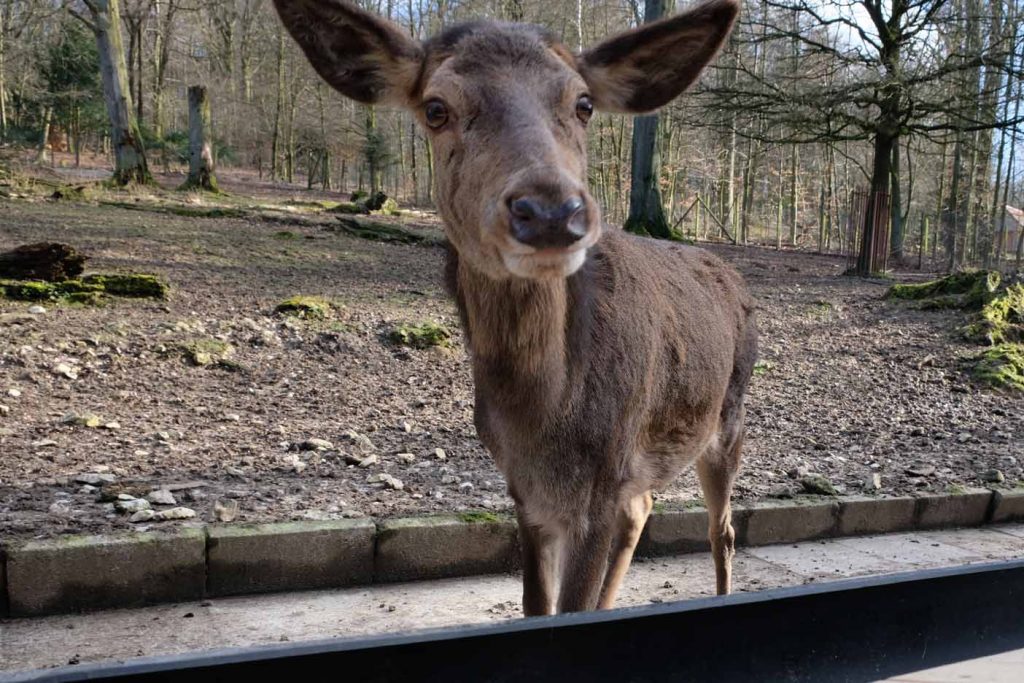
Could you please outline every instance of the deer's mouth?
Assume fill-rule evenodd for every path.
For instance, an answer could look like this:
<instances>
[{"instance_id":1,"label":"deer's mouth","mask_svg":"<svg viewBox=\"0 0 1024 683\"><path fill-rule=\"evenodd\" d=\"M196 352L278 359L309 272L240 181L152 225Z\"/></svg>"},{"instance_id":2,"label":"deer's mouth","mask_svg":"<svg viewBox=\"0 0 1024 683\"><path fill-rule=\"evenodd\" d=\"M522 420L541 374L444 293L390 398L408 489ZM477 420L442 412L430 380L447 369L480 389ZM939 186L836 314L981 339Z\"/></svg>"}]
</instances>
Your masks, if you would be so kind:
<instances>
[{"instance_id":1,"label":"deer's mouth","mask_svg":"<svg viewBox=\"0 0 1024 683\"><path fill-rule=\"evenodd\" d=\"M598 225L588 230L583 238L566 247L555 247L535 248L510 240L511 244L504 245L500 251L503 263L509 272L516 276L531 279L568 278L585 263L587 249L597 242L601 230Z\"/></svg>"}]
</instances>

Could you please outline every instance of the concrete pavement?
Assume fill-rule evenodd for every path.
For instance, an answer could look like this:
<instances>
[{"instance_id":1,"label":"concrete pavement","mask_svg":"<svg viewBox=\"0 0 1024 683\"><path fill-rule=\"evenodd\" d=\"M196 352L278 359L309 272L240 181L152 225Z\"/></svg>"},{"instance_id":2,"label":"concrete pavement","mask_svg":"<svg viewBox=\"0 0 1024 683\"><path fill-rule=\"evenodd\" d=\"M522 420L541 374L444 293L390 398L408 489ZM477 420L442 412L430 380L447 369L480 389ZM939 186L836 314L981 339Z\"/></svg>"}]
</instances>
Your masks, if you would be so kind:
<instances>
[{"instance_id":1,"label":"concrete pavement","mask_svg":"<svg viewBox=\"0 0 1024 683\"><path fill-rule=\"evenodd\" d=\"M0 621L0 671L12 672L77 663L304 640L365 635L520 618L520 578L513 576L485 576L412 583L370 586L348 589L237 597L86 614ZM734 590L752 591L811 582L1011 558L1024 557L1024 523L974 529L934 531L818 541L740 549L735 561ZM713 594L713 567L708 553L634 562L618 604L622 606L679 600ZM893 679L907 683L941 683L948 680L999 681L998 671L1021 671L1024 653L982 661L984 678L949 678L971 673L944 667L940 670Z\"/></svg>"}]
</instances>

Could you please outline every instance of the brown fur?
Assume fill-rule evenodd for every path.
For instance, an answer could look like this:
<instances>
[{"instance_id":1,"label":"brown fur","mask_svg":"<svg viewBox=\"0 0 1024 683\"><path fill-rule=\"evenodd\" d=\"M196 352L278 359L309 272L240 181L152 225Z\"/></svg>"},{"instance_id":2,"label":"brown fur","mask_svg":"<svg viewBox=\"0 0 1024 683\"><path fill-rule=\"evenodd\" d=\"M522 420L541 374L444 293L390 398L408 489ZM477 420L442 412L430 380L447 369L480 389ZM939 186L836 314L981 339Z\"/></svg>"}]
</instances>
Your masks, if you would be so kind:
<instances>
[{"instance_id":1,"label":"brown fur","mask_svg":"<svg viewBox=\"0 0 1024 683\"><path fill-rule=\"evenodd\" d=\"M610 40L576 58L544 30L529 26L483 22L456 27L420 46L341 0L275 0L284 21L322 74L343 91L353 88L337 64L386 64L363 74L361 93L389 102L387 93L401 93L421 116L427 102L443 102L449 118L430 133L437 163L437 199L451 245L446 278L462 315L474 371L477 431L507 480L518 511L524 555L524 611L529 615L611 606L652 506L651 495L695 462L707 503L718 592L728 592L734 541L728 502L741 454L744 393L755 361L757 339L753 305L738 275L715 257L699 249L640 238L602 227L597 204L586 189L586 123L576 114L579 98L589 93L596 106L619 111L645 111L665 103L690 84L724 41L736 15L735 0L718 0ZM557 206L573 196L585 201L586 235L566 248L533 248L516 241L510 232L509 201L526 194ZM315 17L340 17L315 30L303 16L315 5Z\"/></svg>"}]
</instances>

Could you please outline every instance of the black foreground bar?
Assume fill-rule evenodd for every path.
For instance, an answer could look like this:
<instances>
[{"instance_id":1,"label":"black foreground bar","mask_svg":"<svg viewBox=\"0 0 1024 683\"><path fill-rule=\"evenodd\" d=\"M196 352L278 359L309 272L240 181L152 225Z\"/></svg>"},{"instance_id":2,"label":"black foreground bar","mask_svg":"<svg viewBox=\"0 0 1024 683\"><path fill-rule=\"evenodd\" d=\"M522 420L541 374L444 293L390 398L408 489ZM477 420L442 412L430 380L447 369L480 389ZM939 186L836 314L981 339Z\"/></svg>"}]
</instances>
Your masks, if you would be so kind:
<instances>
[{"instance_id":1,"label":"black foreground bar","mask_svg":"<svg viewBox=\"0 0 1024 683\"><path fill-rule=\"evenodd\" d=\"M209 681L445 681L555 681L571 683L578 681L869 681L1024 647L1024 559L1003 562L842 581L676 603L409 634L212 652L34 672L17 676L13 680L52 681L115 680L204 682Z\"/></svg>"}]
</instances>

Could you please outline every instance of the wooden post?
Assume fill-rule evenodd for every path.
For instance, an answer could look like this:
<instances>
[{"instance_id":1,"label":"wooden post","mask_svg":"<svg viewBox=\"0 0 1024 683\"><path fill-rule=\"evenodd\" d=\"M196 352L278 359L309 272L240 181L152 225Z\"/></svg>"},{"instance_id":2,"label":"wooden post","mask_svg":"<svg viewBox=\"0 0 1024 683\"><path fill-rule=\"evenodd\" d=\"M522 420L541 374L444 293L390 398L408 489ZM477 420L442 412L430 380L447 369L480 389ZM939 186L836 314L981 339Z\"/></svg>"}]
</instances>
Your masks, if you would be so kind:
<instances>
[{"instance_id":1,"label":"wooden post","mask_svg":"<svg viewBox=\"0 0 1024 683\"><path fill-rule=\"evenodd\" d=\"M213 192L219 192L214 171L214 162L212 152L210 108L205 86L190 86L188 90L189 122L189 175L180 189L185 190L197 189Z\"/></svg>"}]
</instances>

